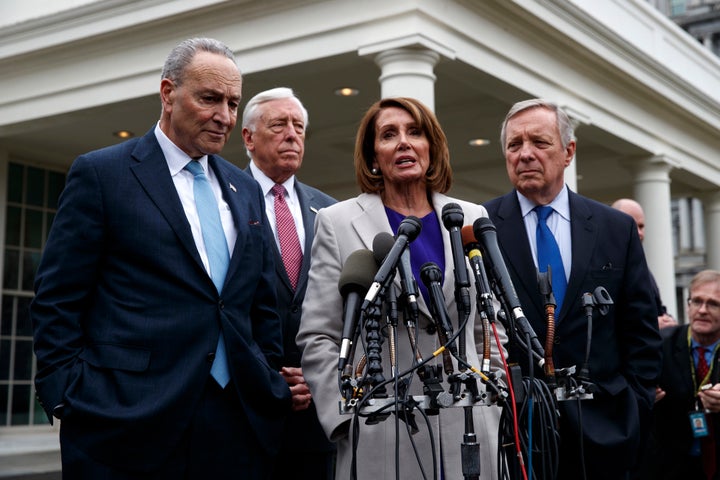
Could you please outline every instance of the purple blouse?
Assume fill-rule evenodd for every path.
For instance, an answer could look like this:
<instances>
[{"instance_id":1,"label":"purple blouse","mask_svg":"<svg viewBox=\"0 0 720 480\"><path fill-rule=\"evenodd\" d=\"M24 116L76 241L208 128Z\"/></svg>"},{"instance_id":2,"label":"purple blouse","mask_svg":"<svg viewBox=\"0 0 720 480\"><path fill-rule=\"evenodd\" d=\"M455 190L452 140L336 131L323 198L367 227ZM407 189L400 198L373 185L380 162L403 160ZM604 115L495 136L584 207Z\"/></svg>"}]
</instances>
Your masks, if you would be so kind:
<instances>
[{"instance_id":1,"label":"purple blouse","mask_svg":"<svg viewBox=\"0 0 720 480\"><path fill-rule=\"evenodd\" d=\"M419 290L423 296L427 305L430 305L429 297L427 289L420 279L420 270L423 264L430 262L435 263L443 273L444 279L445 265L443 239L439 220L434 210L427 215L420 219L422 226L420 233L416 239L409 244L412 271L418 285ZM384 208L394 235L396 235L399 226L405 216L387 207Z\"/></svg>"}]
</instances>

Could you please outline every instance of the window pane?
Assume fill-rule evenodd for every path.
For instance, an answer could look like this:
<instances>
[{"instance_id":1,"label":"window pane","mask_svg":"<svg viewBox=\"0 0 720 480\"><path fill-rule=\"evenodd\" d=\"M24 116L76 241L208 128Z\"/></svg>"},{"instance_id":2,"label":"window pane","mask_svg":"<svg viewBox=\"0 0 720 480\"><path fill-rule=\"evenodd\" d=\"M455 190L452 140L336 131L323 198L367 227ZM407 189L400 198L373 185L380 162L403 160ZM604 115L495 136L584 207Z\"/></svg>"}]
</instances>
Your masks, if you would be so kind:
<instances>
[{"instance_id":1,"label":"window pane","mask_svg":"<svg viewBox=\"0 0 720 480\"><path fill-rule=\"evenodd\" d=\"M4 262L4 274L3 276L4 280L3 287L6 289L18 289L19 285L19 252L15 250L6 249Z\"/></svg>"},{"instance_id":2,"label":"window pane","mask_svg":"<svg viewBox=\"0 0 720 480\"><path fill-rule=\"evenodd\" d=\"M23 257L23 273L22 290L29 291L33 291L33 283L39 264L41 257L40 252L26 251Z\"/></svg>"},{"instance_id":3,"label":"window pane","mask_svg":"<svg viewBox=\"0 0 720 480\"><path fill-rule=\"evenodd\" d=\"M2 339L0 342L0 380L9 380L10 364L10 350L11 344L10 340L6 339Z\"/></svg>"},{"instance_id":4,"label":"window pane","mask_svg":"<svg viewBox=\"0 0 720 480\"><path fill-rule=\"evenodd\" d=\"M14 381L29 381L32 377L32 340L16 340L15 345L15 354L14 377Z\"/></svg>"},{"instance_id":5,"label":"window pane","mask_svg":"<svg viewBox=\"0 0 720 480\"><path fill-rule=\"evenodd\" d=\"M23 167L16 164L10 163L8 171L8 202L21 203L22 201L23 172Z\"/></svg>"},{"instance_id":6,"label":"window pane","mask_svg":"<svg viewBox=\"0 0 720 480\"><path fill-rule=\"evenodd\" d=\"M8 385L0 385L0 427L7 425L7 421L8 401L8 397L9 389Z\"/></svg>"},{"instance_id":7,"label":"window pane","mask_svg":"<svg viewBox=\"0 0 720 480\"><path fill-rule=\"evenodd\" d=\"M14 297L5 295L3 295L2 300L2 308L0 320L0 335L5 336L11 335L12 331L13 308L14 302L13 303Z\"/></svg>"},{"instance_id":8,"label":"window pane","mask_svg":"<svg viewBox=\"0 0 720 480\"><path fill-rule=\"evenodd\" d=\"M57 202L60 195L64 187L65 181L65 175L57 172L48 172L48 182L47 207L53 209L57 209Z\"/></svg>"},{"instance_id":9,"label":"window pane","mask_svg":"<svg viewBox=\"0 0 720 480\"><path fill-rule=\"evenodd\" d=\"M45 193L44 170L32 167L27 167L27 179L25 193L26 204L30 205L43 206L44 195Z\"/></svg>"},{"instance_id":10,"label":"window pane","mask_svg":"<svg viewBox=\"0 0 720 480\"><path fill-rule=\"evenodd\" d=\"M6 213L6 245L16 246L20 246L21 211L21 209L17 207L12 207L8 206Z\"/></svg>"},{"instance_id":11,"label":"window pane","mask_svg":"<svg viewBox=\"0 0 720 480\"><path fill-rule=\"evenodd\" d=\"M26 209L25 218L25 231L24 246L26 247L38 249L42 247L43 212L39 210Z\"/></svg>"},{"instance_id":12,"label":"window pane","mask_svg":"<svg viewBox=\"0 0 720 480\"><path fill-rule=\"evenodd\" d=\"M29 421L30 391L31 392L29 385L15 385L13 388L13 395L11 419L11 425L28 425Z\"/></svg>"},{"instance_id":13,"label":"window pane","mask_svg":"<svg viewBox=\"0 0 720 480\"><path fill-rule=\"evenodd\" d=\"M28 297L17 297L16 335L19 336L32 337L33 333L29 313L29 306L32 299Z\"/></svg>"}]
</instances>

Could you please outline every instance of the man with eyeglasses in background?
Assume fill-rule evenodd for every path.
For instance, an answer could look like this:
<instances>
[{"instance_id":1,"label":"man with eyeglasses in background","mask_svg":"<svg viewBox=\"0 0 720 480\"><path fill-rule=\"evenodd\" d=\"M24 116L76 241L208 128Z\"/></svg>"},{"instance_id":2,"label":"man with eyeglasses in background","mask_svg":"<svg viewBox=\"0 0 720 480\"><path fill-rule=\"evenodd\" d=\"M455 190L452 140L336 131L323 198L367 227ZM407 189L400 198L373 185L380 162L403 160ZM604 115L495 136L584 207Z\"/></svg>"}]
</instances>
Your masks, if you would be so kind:
<instances>
[{"instance_id":1,"label":"man with eyeglasses in background","mask_svg":"<svg viewBox=\"0 0 720 480\"><path fill-rule=\"evenodd\" d=\"M687 309L688 324L663 329L663 369L658 383L659 388L653 415L653 431L650 445L644 465L643 478L657 480L670 480L719 479L720 473L716 462L720 459L717 448L720 444L720 359L717 353L720 342L720 271L704 270L695 275L691 281Z\"/></svg>"}]
</instances>

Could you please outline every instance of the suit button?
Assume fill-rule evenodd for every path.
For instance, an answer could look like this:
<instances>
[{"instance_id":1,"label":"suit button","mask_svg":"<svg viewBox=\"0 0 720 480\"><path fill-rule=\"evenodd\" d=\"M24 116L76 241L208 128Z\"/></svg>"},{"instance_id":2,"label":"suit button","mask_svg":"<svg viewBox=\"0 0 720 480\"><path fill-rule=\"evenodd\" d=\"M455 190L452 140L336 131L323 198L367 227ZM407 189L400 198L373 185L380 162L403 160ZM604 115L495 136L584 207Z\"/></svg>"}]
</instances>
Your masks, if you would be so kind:
<instances>
[{"instance_id":1,"label":"suit button","mask_svg":"<svg viewBox=\"0 0 720 480\"><path fill-rule=\"evenodd\" d=\"M212 363L213 362L215 357L215 353L213 352L207 354L206 360L208 363Z\"/></svg>"},{"instance_id":2,"label":"suit button","mask_svg":"<svg viewBox=\"0 0 720 480\"><path fill-rule=\"evenodd\" d=\"M221 298L218 302L218 305L221 310L224 309L224 302Z\"/></svg>"},{"instance_id":3,"label":"suit button","mask_svg":"<svg viewBox=\"0 0 720 480\"><path fill-rule=\"evenodd\" d=\"M297 313L300 309L301 308L296 305L294 306L293 306L291 311L293 312L291 313Z\"/></svg>"}]
</instances>

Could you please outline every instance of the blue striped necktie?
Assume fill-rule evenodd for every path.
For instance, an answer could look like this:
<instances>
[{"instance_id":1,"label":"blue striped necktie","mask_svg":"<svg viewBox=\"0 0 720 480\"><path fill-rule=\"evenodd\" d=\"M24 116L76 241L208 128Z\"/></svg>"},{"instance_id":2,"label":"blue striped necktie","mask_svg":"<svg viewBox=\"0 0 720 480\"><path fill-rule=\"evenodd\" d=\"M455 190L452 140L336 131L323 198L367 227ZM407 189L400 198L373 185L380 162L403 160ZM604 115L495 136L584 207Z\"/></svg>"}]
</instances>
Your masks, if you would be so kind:
<instances>
[{"instance_id":1,"label":"blue striped necktie","mask_svg":"<svg viewBox=\"0 0 720 480\"><path fill-rule=\"evenodd\" d=\"M208 179L201 164L197 161L191 161L184 167L194 175L193 187L194 197L202 231L203 240L208 258L211 278L219 294L222 290L230 259L228 246L220 218L218 203ZM230 378L222 331L221 330L211 370L211 374L223 389L229 382Z\"/></svg>"},{"instance_id":2,"label":"blue striped necktie","mask_svg":"<svg viewBox=\"0 0 720 480\"><path fill-rule=\"evenodd\" d=\"M549 206L537 206L535 209L537 216L536 243L537 247L538 269L541 272L546 272L549 266L551 270L553 292L556 302L556 311L560 311L566 291L567 282L559 248L554 236L548 227L546 222L549 215L553 212L553 208Z\"/></svg>"}]
</instances>

